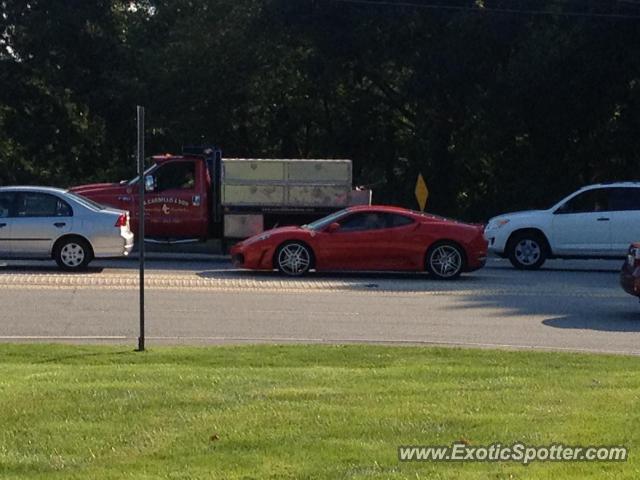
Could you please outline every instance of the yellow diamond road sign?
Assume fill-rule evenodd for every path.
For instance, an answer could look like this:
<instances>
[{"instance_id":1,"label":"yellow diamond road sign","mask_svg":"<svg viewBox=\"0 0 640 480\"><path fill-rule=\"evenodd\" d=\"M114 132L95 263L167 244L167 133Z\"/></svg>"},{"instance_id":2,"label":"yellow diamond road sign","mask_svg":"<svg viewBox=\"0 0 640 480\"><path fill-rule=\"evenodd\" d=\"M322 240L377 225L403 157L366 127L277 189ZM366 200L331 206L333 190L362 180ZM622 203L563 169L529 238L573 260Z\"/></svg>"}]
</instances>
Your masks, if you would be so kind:
<instances>
[{"instance_id":1,"label":"yellow diamond road sign","mask_svg":"<svg viewBox=\"0 0 640 480\"><path fill-rule=\"evenodd\" d=\"M429 194L427 186L422 175L423 174L419 174L416 184L415 191L415 195L420 207L420 211L424 212Z\"/></svg>"}]
</instances>

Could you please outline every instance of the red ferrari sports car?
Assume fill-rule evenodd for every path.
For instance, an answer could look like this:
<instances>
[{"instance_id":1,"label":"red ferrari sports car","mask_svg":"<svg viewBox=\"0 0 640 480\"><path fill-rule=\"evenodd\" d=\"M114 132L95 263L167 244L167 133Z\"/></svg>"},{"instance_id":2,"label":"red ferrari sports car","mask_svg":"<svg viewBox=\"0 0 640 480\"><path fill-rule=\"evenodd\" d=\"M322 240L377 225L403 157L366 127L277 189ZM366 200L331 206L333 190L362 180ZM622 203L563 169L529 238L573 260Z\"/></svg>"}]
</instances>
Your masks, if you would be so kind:
<instances>
[{"instance_id":1,"label":"red ferrari sports car","mask_svg":"<svg viewBox=\"0 0 640 480\"><path fill-rule=\"evenodd\" d=\"M483 234L483 226L467 224L435 216L395 207L375 206L360 206L342 210L307 225L276 228L249 238L233 246L230 252L235 265L249 269L271 270L276 269L289 276L300 276L313 269L317 271L354 270L389 271L427 271L436 278L451 279L458 277L461 273L476 270L485 265L487 254L487 243Z\"/></svg>"}]
</instances>

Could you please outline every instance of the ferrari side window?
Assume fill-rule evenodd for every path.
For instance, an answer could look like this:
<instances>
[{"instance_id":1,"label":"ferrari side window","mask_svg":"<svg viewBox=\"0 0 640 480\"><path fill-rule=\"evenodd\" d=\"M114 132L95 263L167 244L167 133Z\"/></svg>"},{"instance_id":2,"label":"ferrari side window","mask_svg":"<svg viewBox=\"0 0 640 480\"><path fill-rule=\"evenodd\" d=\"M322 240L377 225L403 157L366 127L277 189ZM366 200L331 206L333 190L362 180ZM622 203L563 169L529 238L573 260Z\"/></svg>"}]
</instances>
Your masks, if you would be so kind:
<instances>
[{"instance_id":1,"label":"ferrari side window","mask_svg":"<svg viewBox=\"0 0 640 480\"><path fill-rule=\"evenodd\" d=\"M341 223L341 227L340 231L360 231L387 228L383 214L368 212L363 212L359 213L356 213L345 218Z\"/></svg>"},{"instance_id":2,"label":"ferrari side window","mask_svg":"<svg viewBox=\"0 0 640 480\"><path fill-rule=\"evenodd\" d=\"M389 213L385 214L386 220L386 228L392 228L405 226L414 223L412 219L403 215Z\"/></svg>"}]
</instances>

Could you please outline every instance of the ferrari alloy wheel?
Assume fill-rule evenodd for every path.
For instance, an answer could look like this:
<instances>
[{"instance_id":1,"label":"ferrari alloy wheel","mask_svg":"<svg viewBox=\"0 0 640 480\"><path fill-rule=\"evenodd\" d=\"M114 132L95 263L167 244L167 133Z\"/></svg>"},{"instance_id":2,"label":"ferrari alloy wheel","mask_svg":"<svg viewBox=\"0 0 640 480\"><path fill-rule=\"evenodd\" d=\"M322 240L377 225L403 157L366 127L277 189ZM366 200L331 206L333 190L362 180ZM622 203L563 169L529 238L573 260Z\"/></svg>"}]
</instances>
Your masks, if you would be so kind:
<instances>
[{"instance_id":1,"label":"ferrari alloy wheel","mask_svg":"<svg viewBox=\"0 0 640 480\"><path fill-rule=\"evenodd\" d=\"M430 274L439 279L454 279L460 275L464 267L464 255L460 247L452 243L447 242L437 244L430 249L427 255L427 269Z\"/></svg>"},{"instance_id":2,"label":"ferrari alloy wheel","mask_svg":"<svg viewBox=\"0 0 640 480\"><path fill-rule=\"evenodd\" d=\"M93 255L90 245L85 240L78 238L70 237L59 242L54 251L54 258L59 267L65 270L81 270L85 268L91 260Z\"/></svg>"},{"instance_id":3,"label":"ferrari alloy wheel","mask_svg":"<svg viewBox=\"0 0 640 480\"><path fill-rule=\"evenodd\" d=\"M308 272L311 267L312 257L310 249L304 244L296 242L283 244L278 250L276 256L276 266L279 271L289 276L301 276Z\"/></svg>"}]
</instances>

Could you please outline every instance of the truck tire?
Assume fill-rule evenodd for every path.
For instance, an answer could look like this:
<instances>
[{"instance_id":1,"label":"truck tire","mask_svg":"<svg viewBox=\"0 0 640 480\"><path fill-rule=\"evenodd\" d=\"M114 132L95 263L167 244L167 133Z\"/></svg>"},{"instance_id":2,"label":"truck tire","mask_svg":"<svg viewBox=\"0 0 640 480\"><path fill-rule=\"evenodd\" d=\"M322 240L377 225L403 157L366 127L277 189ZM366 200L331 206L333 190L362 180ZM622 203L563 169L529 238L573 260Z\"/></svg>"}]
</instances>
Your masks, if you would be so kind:
<instances>
[{"instance_id":1,"label":"truck tire","mask_svg":"<svg viewBox=\"0 0 640 480\"><path fill-rule=\"evenodd\" d=\"M288 276L302 276L308 272L312 265L313 259L313 255L311 250L308 246L301 242L292 241L283 244L277 249L275 257L275 267L282 273Z\"/></svg>"},{"instance_id":2,"label":"truck tire","mask_svg":"<svg viewBox=\"0 0 640 480\"><path fill-rule=\"evenodd\" d=\"M53 256L56 262L61 269L69 271L77 271L85 269L93 258L93 252L91 247L87 241L79 237L74 237L70 236L59 240L56 244L53 252Z\"/></svg>"},{"instance_id":3,"label":"truck tire","mask_svg":"<svg viewBox=\"0 0 640 480\"><path fill-rule=\"evenodd\" d=\"M511 263L516 269L527 270L537 270L543 265L548 255L548 251L547 242L541 234L534 232L524 232L513 235L509 240L506 250L507 255Z\"/></svg>"},{"instance_id":4,"label":"truck tire","mask_svg":"<svg viewBox=\"0 0 640 480\"><path fill-rule=\"evenodd\" d=\"M446 241L435 243L430 247L426 256L426 269L430 275L437 279L444 280L451 280L459 277L464 269L466 262L465 254L462 248L454 242Z\"/></svg>"}]
</instances>

